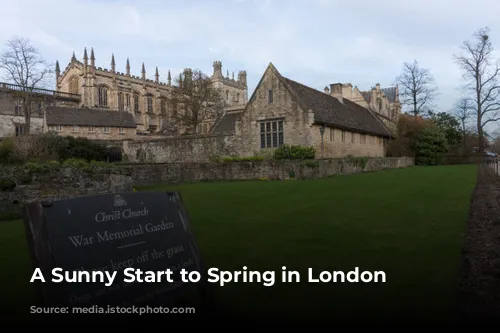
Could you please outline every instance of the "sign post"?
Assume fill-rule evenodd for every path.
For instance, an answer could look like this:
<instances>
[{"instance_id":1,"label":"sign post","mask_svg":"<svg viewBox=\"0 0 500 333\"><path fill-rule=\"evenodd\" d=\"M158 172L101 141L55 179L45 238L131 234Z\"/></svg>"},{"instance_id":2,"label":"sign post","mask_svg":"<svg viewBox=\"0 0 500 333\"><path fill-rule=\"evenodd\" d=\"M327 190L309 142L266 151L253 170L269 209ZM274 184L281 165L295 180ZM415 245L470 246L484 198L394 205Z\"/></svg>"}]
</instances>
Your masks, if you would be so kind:
<instances>
[{"instance_id":1,"label":"sign post","mask_svg":"<svg viewBox=\"0 0 500 333\"><path fill-rule=\"evenodd\" d=\"M52 306L84 307L95 306L103 307L118 306L203 306L209 297L206 287L204 270L185 206L179 192L142 192L111 194L74 198L57 201L48 201L33 203L27 206L25 218L25 227L34 268L39 268L46 282L38 284L43 305ZM183 282L179 274L182 269L189 273L194 271L199 272L199 282ZM167 269L172 272L169 283ZM54 279L64 281L56 283L50 281ZM90 278L97 282L86 282Z\"/></svg>"}]
</instances>

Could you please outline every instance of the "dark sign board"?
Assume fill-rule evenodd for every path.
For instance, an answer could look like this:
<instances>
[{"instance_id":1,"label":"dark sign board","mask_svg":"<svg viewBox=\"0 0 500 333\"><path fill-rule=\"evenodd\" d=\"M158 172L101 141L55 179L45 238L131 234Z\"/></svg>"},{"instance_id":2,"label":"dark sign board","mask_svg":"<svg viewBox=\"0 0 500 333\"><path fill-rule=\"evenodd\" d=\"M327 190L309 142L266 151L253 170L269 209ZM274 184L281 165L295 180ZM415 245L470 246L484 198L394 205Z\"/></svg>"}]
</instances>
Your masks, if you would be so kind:
<instances>
[{"instance_id":1,"label":"dark sign board","mask_svg":"<svg viewBox=\"0 0 500 333\"><path fill-rule=\"evenodd\" d=\"M151 305L167 306L174 305L192 305L203 299L204 285L204 273L185 207L179 192L135 192L72 198L59 201L32 203L27 208L25 223L29 245L35 268L40 268L47 282L40 284L44 304L56 306L114 306ZM182 283L179 272L183 267L187 272L198 271L202 277L198 283ZM79 276L83 281L94 273L103 282L55 283L50 280L64 277L71 280ZM146 274L146 272L164 272L168 269L174 272L171 276L173 282L168 282L165 275ZM104 275L94 272L107 272L116 275L111 283L112 275ZM53 268L61 268L54 276Z\"/></svg>"}]
</instances>

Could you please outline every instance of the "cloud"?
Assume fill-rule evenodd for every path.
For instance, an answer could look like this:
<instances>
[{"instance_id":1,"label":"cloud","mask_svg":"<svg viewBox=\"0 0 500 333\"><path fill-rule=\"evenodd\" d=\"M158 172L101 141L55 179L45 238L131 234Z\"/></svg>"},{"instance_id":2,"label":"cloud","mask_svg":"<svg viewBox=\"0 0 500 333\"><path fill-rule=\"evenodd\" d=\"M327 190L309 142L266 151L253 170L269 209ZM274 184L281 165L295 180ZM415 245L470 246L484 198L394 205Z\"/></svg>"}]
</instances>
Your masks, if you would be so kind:
<instances>
[{"instance_id":1,"label":"cloud","mask_svg":"<svg viewBox=\"0 0 500 333\"><path fill-rule=\"evenodd\" d=\"M448 110L460 96L461 79L459 70L452 58L463 41L471 37L475 30L484 26L491 27L493 44L500 48L500 22L497 18L500 6L497 0L478 0L473 3L463 0L378 1L360 0L355 2L331 0L219 0L215 1L197 0L123 0L119 1L111 0L18 0L3 3L0 20L4 26L16 28L0 30L0 46L12 37L12 32L31 39L49 61L59 60L62 67L70 60L73 50L80 59L84 48L94 47L97 66L108 67L114 52L118 71L125 71L126 58L129 57L133 74L140 75L141 64L145 63L148 77L153 78L155 66L159 66L161 78L165 78L169 68L173 77L185 67L193 67L211 73L213 60L222 60L224 73L247 69L250 96L268 62L273 62L282 73L293 79L318 89L334 82L349 82L366 90L378 82L384 86L391 85L401 69L403 62L417 60L434 75L440 90L439 98L435 103L443 110Z\"/></svg>"}]
</instances>

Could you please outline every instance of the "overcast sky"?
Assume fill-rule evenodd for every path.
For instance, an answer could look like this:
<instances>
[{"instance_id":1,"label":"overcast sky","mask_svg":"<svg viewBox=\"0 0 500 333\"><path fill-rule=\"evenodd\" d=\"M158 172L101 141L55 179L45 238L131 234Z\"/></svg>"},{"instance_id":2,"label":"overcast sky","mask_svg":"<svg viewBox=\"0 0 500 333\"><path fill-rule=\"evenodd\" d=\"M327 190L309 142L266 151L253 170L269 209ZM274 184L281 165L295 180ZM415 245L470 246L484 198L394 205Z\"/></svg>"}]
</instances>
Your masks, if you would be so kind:
<instances>
[{"instance_id":1,"label":"overcast sky","mask_svg":"<svg viewBox=\"0 0 500 333\"><path fill-rule=\"evenodd\" d=\"M17 35L29 38L48 61L59 60L62 71L70 60L73 50L81 60L84 47L94 47L97 66L110 68L111 54L115 54L117 70L125 72L126 57L130 57L132 74L140 75L141 63L145 63L147 76L153 80L155 66L159 67L161 79L165 80L169 68L174 76L185 67L198 68L211 75L213 60L222 60L223 73L246 69L250 96L267 65L272 62L283 75L317 89L335 82L349 82L363 90L369 89L378 82L384 87L393 84L404 63L416 59L422 68L428 68L435 78L440 91L436 103L439 110L448 111L460 96L461 78L460 72L453 60L453 54L459 52L459 46L478 29L487 26L491 28L493 45L500 49L500 2L496 0L421 0L415 1L373 0L339 1L333 0L168 0L0 0L0 21L4 28L0 30L0 52L7 40Z\"/></svg>"}]
</instances>

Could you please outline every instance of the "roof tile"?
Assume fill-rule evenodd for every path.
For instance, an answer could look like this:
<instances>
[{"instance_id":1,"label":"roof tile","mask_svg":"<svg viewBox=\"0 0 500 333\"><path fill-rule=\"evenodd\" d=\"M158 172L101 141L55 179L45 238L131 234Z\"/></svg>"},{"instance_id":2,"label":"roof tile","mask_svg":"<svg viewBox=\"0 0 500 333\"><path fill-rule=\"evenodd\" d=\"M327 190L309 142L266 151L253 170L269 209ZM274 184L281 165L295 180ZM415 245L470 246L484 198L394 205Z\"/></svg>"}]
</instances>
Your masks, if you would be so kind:
<instances>
[{"instance_id":1,"label":"roof tile","mask_svg":"<svg viewBox=\"0 0 500 333\"><path fill-rule=\"evenodd\" d=\"M47 126L59 125L64 126L83 126L106 127L113 127L136 128L136 123L132 114L127 112L109 110L104 110L84 108L51 107L47 109L46 114Z\"/></svg>"}]
</instances>

